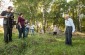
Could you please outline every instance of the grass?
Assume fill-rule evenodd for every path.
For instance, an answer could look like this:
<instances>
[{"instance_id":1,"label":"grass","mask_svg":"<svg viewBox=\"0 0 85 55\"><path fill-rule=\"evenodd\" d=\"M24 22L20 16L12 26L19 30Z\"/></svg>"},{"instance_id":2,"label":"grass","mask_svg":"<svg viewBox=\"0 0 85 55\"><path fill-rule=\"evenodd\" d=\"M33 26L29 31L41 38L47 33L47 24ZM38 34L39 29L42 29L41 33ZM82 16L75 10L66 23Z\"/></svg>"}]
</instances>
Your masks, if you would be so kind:
<instances>
[{"instance_id":1,"label":"grass","mask_svg":"<svg viewBox=\"0 0 85 55\"><path fill-rule=\"evenodd\" d=\"M10 44L5 44L3 41L3 34L0 34L0 55L85 55L85 37L83 36L73 36L73 40L72 38L73 42L73 46L72 46L65 45L64 41L65 43L65 39L64 35L60 35L54 36L50 34L41 34L31 35L33 36L29 35L26 39L18 39L18 35L17 34L13 34L13 42L8 43Z\"/></svg>"}]
</instances>

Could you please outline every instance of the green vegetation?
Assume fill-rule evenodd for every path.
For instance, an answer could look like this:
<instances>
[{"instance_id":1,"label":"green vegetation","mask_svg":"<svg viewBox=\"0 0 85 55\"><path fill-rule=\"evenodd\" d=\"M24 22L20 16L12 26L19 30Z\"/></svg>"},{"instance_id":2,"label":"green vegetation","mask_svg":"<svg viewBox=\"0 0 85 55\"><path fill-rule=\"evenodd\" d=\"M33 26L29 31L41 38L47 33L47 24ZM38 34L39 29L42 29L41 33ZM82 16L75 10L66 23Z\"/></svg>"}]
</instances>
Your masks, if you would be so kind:
<instances>
[{"instance_id":1,"label":"green vegetation","mask_svg":"<svg viewBox=\"0 0 85 55\"><path fill-rule=\"evenodd\" d=\"M15 8L16 8L16 11L14 12L23 12L26 19L27 19L31 22L29 23L34 23L36 25L38 24L35 22L41 22L42 26L43 24L43 29L45 32L46 28L46 27L50 26L54 24L55 24L59 27L62 27L63 29L64 25L64 20L62 16L63 16L63 14L67 13L71 16L74 21L77 31L84 31L85 29L85 23L84 25L85 21L85 0L72 0L69 2L66 1L68 0L24 0L26 1L22 0L13 0Z\"/></svg>"},{"instance_id":2,"label":"green vegetation","mask_svg":"<svg viewBox=\"0 0 85 55\"><path fill-rule=\"evenodd\" d=\"M85 0L75 0L68 2L65 0L11 0L9 1L13 1L14 5L14 7L15 13L21 13L21 11L24 15L25 19L28 19L30 23L31 24L35 24L36 28L36 31L39 33L38 31L39 31L43 28L44 31L47 31L48 27L49 29L53 27L50 27L55 24L56 25L59 27L60 31L63 31L64 29L64 21L63 14L67 13L71 16L74 21L76 28L77 31L81 31L85 32L85 4ZM27 38L23 39L18 39L18 34L13 33L13 42L11 42L7 44L4 43L3 39L3 35L4 34L0 33L0 55L85 55L85 37L83 36L78 36L80 35L73 36L73 46L71 46L65 45L65 39L64 35L60 35L54 36L52 34L37 34L37 33L34 35L29 35ZM16 19L17 19L18 15L15 14ZM83 14L84 16L79 16L81 13L81 15ZM50 31L50 30L48 31L49 33ZM15 31L16 33L16 30Z\"/></svg>"},{"instance_id":3,"label":"green vegetation","mask_svg":"<svg viewBox=\"0 0 85 55\"><path fill-rule=\"evenodd\" d=\"M0 55L85 55L85 37L83 36L73 36L73 46L71 46L65 45L64 41L65 39L64 35L60 35L54 36L50 34L43 34L45 35L41 34L37 34L33 36L29 35L26 39L18 39L18 38L17 34L13 34L13 42L8 43L10 44L5 44L3 41L3 34L0 34Z\"/></svg>"}]
</instances>

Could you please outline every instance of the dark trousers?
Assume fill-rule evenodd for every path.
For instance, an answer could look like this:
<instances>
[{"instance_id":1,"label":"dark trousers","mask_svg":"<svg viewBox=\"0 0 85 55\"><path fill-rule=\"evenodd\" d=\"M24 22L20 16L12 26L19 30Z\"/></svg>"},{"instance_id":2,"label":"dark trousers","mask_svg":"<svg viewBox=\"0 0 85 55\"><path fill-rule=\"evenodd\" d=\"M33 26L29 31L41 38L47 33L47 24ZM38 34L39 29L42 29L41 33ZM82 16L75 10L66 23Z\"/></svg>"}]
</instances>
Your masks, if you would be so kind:
<instances>
[{"instance_id":1,"label":"dark trousers","mask_svg":"<svg viewBox=\"0 0 85 55\"><path fill-rule=\"evenodd\" d=\"M57 35L57 32L53 32L53 35Z\"/></svg>"},{"instance_id":2,"label":"dark trousers","mask_svg":"<svg viewBox=\"0 0 85 55\"><path fill-rule=\"evenodd\" d=\"M12 41L12 28L8 27L8 25L4 25L4 41L7 43L11 41Z\"/></svg>"},{"instance_id":3,"label":"dark trousers","mask_svg":"<svg viewBox=\"0 0 85 55\"><path fill-rule=\"evenodd\" d=\"M21 38L23 33L23 39L25 36L25 26L21 26L23 27L21 29L20 26L18 26L19 36L19 38Z\"/></svg>"},{"instance_id":4,"label":"dark trousers","mask_svg":"<svg viewBox=\"0 0 85 55\"><path fill-rule=\"evenodd\" d=\"M66 37L65 44L72 45L72 27L71 26L67 26L66 29L65 35Z\"/></svg>"},{"instance_id":5,"label":"dark trousers","mask_svg":"<svg viewBox=\"0 0 85 55\"><path fill-rule=\"evenodd\" d=\"M25 28L25 36L27 37L29 32L29 28Z\"/></svg>"}]
</instances>

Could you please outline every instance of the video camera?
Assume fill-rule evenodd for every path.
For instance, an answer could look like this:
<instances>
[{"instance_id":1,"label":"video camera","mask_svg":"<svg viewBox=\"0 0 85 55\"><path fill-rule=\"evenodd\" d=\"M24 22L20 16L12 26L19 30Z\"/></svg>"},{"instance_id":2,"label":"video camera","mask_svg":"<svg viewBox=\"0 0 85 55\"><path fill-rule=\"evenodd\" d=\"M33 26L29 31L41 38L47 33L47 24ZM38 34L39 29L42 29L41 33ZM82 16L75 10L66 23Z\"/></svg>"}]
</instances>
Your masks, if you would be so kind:
<instances>
[{"instance_id":1,"label":"video camera","mask_svg":"<svg viewBox=\"0 0 85 55\"><path fill-rule=\"evenodd\" d=\"M11 20L12 25L16 25L16 21L14 19L14 12L11 12L7 14L6 15L8 19L7 21L9 26L10 22L9 24L10 20Z\"/></svg>"}]
</instances>

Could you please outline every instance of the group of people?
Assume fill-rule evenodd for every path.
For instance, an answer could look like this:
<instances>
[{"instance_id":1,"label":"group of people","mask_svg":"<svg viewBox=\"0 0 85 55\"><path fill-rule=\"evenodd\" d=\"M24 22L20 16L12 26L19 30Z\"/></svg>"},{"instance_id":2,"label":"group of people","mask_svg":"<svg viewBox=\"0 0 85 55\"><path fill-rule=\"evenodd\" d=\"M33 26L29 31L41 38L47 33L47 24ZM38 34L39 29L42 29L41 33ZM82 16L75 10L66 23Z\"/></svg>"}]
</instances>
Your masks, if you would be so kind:
<instances>
[{"instance_id":1,"label":"group of people","mask_svg":"<svg viewBox=\"0 0 85 55\"><path fill-rule=\"evenodd\" d=\"M4 41L7 43L11 41L12 41L12 32L13 24L12 26L13 18L9 16L13 8L12 6L9 6L7 10L6 11L2 11L1 15L0 13L0 18L4 18L3 24L4 28ZM22 38L22 34L23 34L23 38L27 37L28 35L29 29L29 25L30 27L30 29L33 34L34 34L34 25L31 26L29 24L27 20L25 20L22 13L20 13L18 18L17 27L17 28L19 32L19 38ZM70 45L72 45L72 35L75 31L75 26L73 22L72 18L70 18L70 17L67 13L64 18L65 18L65 36L66 40L65 38L65 44ZM56 30L58 29L56 28L58 27L54 26L54 35L57 34Z\"/></svg>"},{"instance_id":2,"label":"group of people","mask_svg":"<svg viewBox=\"0 0 85 55\"><path fill-rule=\"evenodd\" d=\"M25 18L24 18L22 13L20 13L18 18L17 27L19 34L19 38L21 38L22 37L22 33L23 34L23 38L27 37L29 32L29 30L31 30L31 34L34 34L34 25L32 24L31 26L28 21L29 20L25 20Z\"/></svg>"},{"instance_id":3,"label":"group of people","mask_svg":"<svg viewBox=\"0 0 85 55\"><path fill-rule=\"evenodd\" d=\"M6 9L8 10L2 11L1 15L0 13L0 18L4 18L3 22L4 34L4 39L5 43L8 43L12 41L12 31L14 24L13 20L14 22L14 16L13 11L12 13L13 8L14 7L10 6ZM17 27L19 34L19 38L22 38L22 34L23 34L23 38L27 37L28 35L29 29L30 29L32 34L34 34L34 25L29 25L28 20L25 20L23 16L23 13L20 13L18 18Z\"/></svg>"},{"instance_id":4,"label":"group of people","mask_svg":"<svg viewBox=\"0 0 85 55\"><path fill-rule=\"evenodd\" d=\"M65 44L68 45L72 45L72 35L75 34L75 26L73 21L71 17L67 14L66 13L64 17L65 21L65 31L64 31L66 39L65 37ZM59 30L57 26L55 25L54 24L53 31L53 35L55 35L59 33Z\"/></svg>"}]
</instances>

